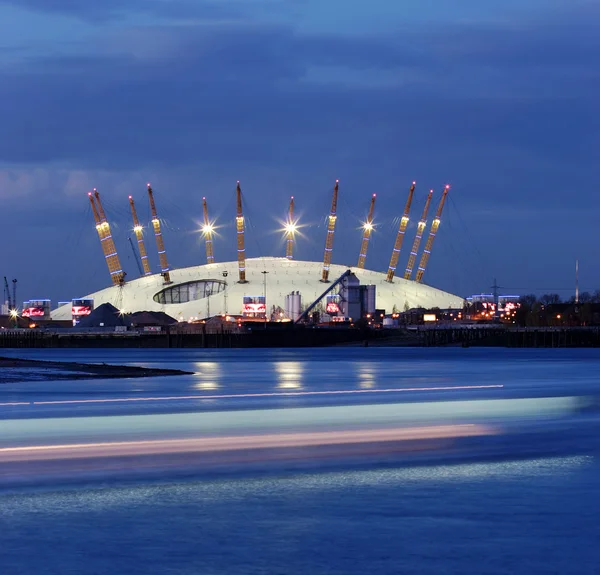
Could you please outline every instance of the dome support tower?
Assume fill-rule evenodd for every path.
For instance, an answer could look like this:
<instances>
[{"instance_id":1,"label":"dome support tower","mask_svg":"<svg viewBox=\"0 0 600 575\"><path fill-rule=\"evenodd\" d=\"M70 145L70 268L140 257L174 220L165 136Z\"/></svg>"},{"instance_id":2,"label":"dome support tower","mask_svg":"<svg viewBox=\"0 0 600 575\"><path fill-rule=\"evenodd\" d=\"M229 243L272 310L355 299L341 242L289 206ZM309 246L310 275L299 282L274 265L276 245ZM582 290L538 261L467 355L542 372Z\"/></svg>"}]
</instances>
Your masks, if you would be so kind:
<instances>
[{"instance_id":1,"label":"dome support tower","mask_svg":"<svg viewBox=\"0 0 600 575\"><path fill-rule=\"evenodd\" d=\"M160 221L157 215L157 212L153 195L153 191L150 184L147 184L148 193L152 216L152 222L158 251L161 270L161 274L163 277L165 283L171 283L170 274L170 269L168 263L163 239L161 230Z\"/></svg>"},{"instance_id":2,"label":"dome support tower","mask_svg":"<svg viewBox=\"0 0 600 575\"><path fill-rule=\"evenodd\" d=\"M423 252L417 272L416 279L417 282L421 283L430 255L437 231L441 222L441 217L446 198L450 187L447 185L444 189L435 217L432 223L427 242Z\"/></svg>"},{"instance_id":3,"label":"dome support tower","mask_svg":"<svg viewBox=\"0 0 600 575\"><path fill-rule=\"evenodd\" d=\"M406 230L409 220L409 215L411 206L416 184L416 182L413 182L410 188L403 214L401 218L398 232L392 254L387 274L386 281L392 284L396 270L405 235Z\"/></svg>"},{"instance_id":4,"label":"dome support tower","mask_svg":"<svg viewBox=\"0 0 600 575\"><path fill-rule=\"evenodd\" d=\"M323 264L321 282L329 282L329 271L331 263L335 227L337 216L336 214L337 210L337 204L339 185L339 180L336 180L333 194L330 214L328 217L328 223L326 241Z\"/></svg>"},{"instance_id":5,"label":"dome support tower","mask_svg":"<svg viewBox=\"0 0 600 575\"><path fill-rule=\"evenodd\" d=\"M288 218L285 228L286 234L286 257L289 261L293 259L293 249L295 236L296 226L294 220L294 198L293 195L290 199L290 203L289 207Z\"/></svg>"},{"instance_id":6,"label":"dome support tower","mask_svg":"<svg viewBox=\"0 0 600 575\"><path fill-rule=\"evenodd\" d=\"M90 199L98 233L105 258L113 284L122 286L125 282L125 274L122 269L108 222L97 189L94 189L93 193L88 194Z\"/></svg>"},{"instance_id":7,"label":"dome support tower","mask_svg":"<svg viewBox=\"0 0 600 575\"><path fill-rule=\"evenodd\" d=\"M424 230L426 226L428 212L433 194L433 190L430 190L424 208L421 218L417 226L417 230L407 265L404 275L404 279L410 280L412 275L418 251Z\"/></svg>"},{"instance_id":8,"label":"dome support tower","mask_svg":"<svg viewBox=\"0 0 600 575\"><path fill-rule=\"evenodd\" d=\"M207 202L205 197L203 197L203 210L204 222L202 230L205 239L205 243L207 263L210 264L214 263L213 240L213 227L210 222L208 213Z\"/></svg>"},{"instance_id":9,"label":"dome support tower","mask_svg":"<svg viewBox=\"0 0 600 575\"><path fill-rule=\"evenodd\" d=\"M376 195L377 194L373 194L371 200L370 206L366 222L363 224L363 228L364 232L357 266L360 269L364 269L369 244L369 240L373 229L373 223L372 225Z\"/></svg>"},{"instance_id":10,"label":"dome support tower","mask_svg":"<svg viewBox=\"0 0 600 575\"><path fill-rule=\"evenodd\" d=\"M242 206L242 199L240 183L238 180L236 191L237 210L236 217L237 242L238 258L239 283L247 283L245 272L245 227Z\"/></svg>"},{"instance_id":11,"label":"dome support tower","mask_svg":"<svg viewBox=\"0 0 600 575\"><path fill-rule=\"evenodd\" d=\"M141 261L143 269L143 275L150 275L152 274L149 263L144 241L143 236L143 229L139 222L132 196L129 196L129 200L131 209L134 226L134 232L136 236Z\"/></svg>"}]
</instances>

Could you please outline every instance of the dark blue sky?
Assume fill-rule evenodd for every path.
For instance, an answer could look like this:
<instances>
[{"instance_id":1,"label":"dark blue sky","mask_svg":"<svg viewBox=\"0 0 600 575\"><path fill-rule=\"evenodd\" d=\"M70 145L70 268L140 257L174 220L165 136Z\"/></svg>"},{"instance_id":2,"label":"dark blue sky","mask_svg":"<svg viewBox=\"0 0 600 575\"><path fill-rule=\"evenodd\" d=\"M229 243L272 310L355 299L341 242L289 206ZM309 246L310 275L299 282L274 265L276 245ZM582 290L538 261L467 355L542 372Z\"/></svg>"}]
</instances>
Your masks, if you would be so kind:
<instances>
[{"instance_id":1,"label":"dark blue sky","mask_svg":"<svg viewBox=\"0 0 600 575\"><path fill-rule=\"evenodd\" d=\"M298 241L297 258L319 260L322 256L332 183L340 178L340 212L333 259L338 264L356 263L360 244L359 220L367 211L371 193L377 192L376 229L366 267L386 270L410 181L418 180L411 225L416 223L429 187L436 189L435 203L444 184L452 183L451 195L425 279L430 284L463 295L487 289L494 277L511 292L567 290L573 283L575 257L580 259L582 289L600 289L598 254L600 115L597 108L600 89L600 9L596 2L579 0L505 0L501 2L426 0L410 3L387 0L106 0L96 3L73 0L0 0L0 275L19 278L19 298L69 299L109 285L86 194L94 185L102 192L124 266L132 278L138 274L127 241L130 225L127 194L135 196L142 219L149 219L144 183L153 182L171 266L205 263L204 251L195 232L204 194L221 230L214 251L220 261L235 259L234 182L241 179L248 215L247 256L285 254L276 219L284 216L290 194L295 195L305 238ZM405 263L414 231L411 227L400 263ZM149 236L148 245L156 270L159 266Z\"/></svg>"}]
</instances>

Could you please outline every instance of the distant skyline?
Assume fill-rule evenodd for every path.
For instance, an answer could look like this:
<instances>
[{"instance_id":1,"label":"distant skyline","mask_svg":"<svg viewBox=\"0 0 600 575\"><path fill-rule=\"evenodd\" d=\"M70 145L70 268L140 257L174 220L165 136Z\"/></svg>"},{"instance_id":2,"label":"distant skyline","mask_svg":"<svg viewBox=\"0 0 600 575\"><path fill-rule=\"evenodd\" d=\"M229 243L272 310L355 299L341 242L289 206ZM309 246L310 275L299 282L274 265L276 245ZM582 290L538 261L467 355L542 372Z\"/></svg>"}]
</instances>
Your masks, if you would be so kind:
<instances>
[{"instance_id":1,"label":"distant skyline","mask_svg":"<svg viewBox=\"0 0 600 575\"><path fill-rule=\"evenodd\" d=\"M600 289L598 251L600 115L596 99L600 89L600 5L586 0L507 0L499 2L425 0L413 4L376 0L366 3L355 0L113 0L94 3L65 0L0 0L0 276L19 279L18 299L51 298L54 303L98 290L110 284L86 193L96 186L102 195L128 280L139 275L127 239L132 234L127 195L132 194L143 222L149 221L145 183L152 182L171 267L183 267L206 262L199 231L204 195L220 232L213 245L217 262L236 259L234 183L240 179L246 204L248 257L285 255L285 245L279 228L293 194L302 230L295 252L297 259L321 261L333 182L340 178L340 207L333 262L356 266L361 241L360 222L366 215L372 193L377 193L373 234L366 268L386 272L410 182L418 184L400 266L403 270L427 191L435 189L431 217L445 183L453 186L424 282L462 296L489 290L494 279L510 293L556 292L566 299L574 289L575 258L580 260L580 291ZM155 271L159 263L150 233L146 242Z\"/></svg>"}]
</instances>

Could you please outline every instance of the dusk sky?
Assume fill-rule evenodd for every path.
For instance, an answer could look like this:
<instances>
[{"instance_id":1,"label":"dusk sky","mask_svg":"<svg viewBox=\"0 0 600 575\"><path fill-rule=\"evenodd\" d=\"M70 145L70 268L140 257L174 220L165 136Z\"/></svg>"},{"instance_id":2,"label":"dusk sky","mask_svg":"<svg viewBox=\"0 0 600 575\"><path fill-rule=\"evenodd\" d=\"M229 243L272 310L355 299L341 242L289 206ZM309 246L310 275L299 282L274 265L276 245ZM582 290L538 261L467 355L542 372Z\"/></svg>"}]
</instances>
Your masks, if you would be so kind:
<instances>
[{"instance_id":1,"label":"dusk sky","mask_svg":"<svg viewBox=\"0 0 600 575\"><path fill-rule=\"evenodd\" d=\"M19 278L19 300L47 297L55 302L81 296L110 285L86 193L95 186L102 194L122 261L130 279L139 275L127 241L131 226L127 196L133 194L143 222L149 222L146 181L153 185L171 267L205 264L204 248L197 233L205 195L220 231L214 247L217 261L235 260L235 182L240 179L247 213L247 257L284 256L285 248L278 227L294 194L304 237L298 239L296 258L317 261L322 258L333 181L340 178L340 205L333 263L356 265L360 244L360 219L365 217L371 194L376 192L375 229L366 268L386 271L410 182L418 185L400 267L404 267L427 192L435 188L434 206L446 182L453 186L424 281L462 296L488 290L494 278L511 293L558 291L567 298L574 283L575 258L580 258L581 289L599 289L600 145L600 2L593 0L422 0L418 2L338 0L0 0L0 275ZM146 241L155 271L159 269L151 234Z\"/></svg>"}]
</instances>

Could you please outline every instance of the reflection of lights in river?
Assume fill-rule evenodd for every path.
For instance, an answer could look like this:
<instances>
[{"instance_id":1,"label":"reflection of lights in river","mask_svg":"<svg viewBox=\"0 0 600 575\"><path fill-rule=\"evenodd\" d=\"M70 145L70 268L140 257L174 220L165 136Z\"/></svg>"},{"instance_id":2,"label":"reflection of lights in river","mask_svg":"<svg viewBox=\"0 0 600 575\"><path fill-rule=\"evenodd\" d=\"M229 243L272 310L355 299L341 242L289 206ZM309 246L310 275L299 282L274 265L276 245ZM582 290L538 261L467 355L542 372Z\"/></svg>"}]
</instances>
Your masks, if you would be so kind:
<instances>
[{"instance_id":1,"label":"reflection of lights in river","mask_svg":"<svg viewBox=\"0 0 600 575\"><path fill-rule=\"evenodd\" d=\"M219 382L220 370L220 366L218 362L198 362L193 366L197 371L195 375L197 382L192 385L192 388L198 390L217 390L220 386Z\"/></svg>"},{"instance_id":2,"label":"reflection of lights in river","mask_svg":"<svg viewBox=\"0 0 600 575\"><path fill-rule=\"evenodd\" d=\"M274 365L278 375L278 380L277 387L281 389L298 389L302 387L302 364L299 362L285 361L287 362L279 362Z\"/></svg>"},{"instance_id":3,"label":"reflection of lights in river","mask_svg":"<svg viewBox=\"0 0 600 575\"><path fill-rule=\"evenodd\" d=\"M359 386L364 389L369 389L375 387L376 381L375 373L372 364L367 362L358 364L358 372Z\"/></svg>"}]
</instances>

